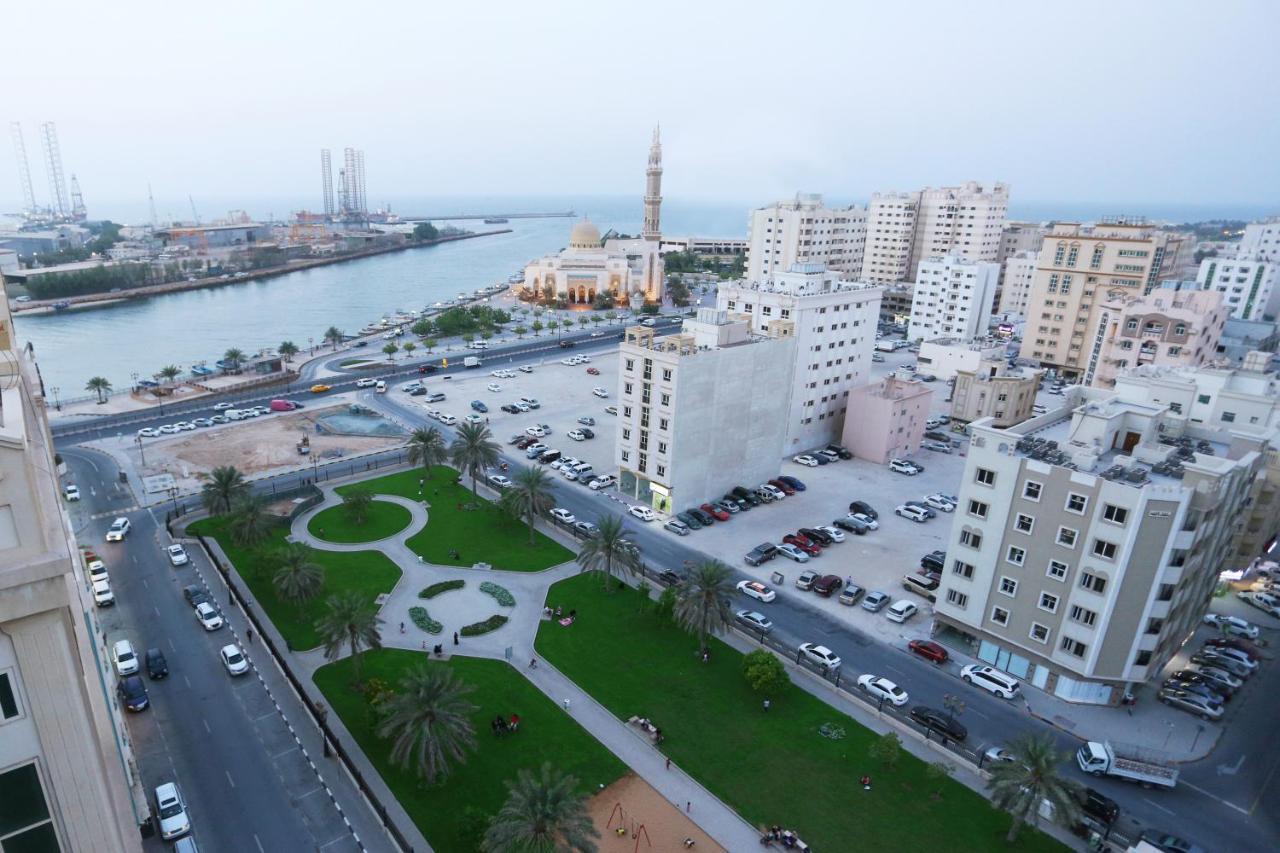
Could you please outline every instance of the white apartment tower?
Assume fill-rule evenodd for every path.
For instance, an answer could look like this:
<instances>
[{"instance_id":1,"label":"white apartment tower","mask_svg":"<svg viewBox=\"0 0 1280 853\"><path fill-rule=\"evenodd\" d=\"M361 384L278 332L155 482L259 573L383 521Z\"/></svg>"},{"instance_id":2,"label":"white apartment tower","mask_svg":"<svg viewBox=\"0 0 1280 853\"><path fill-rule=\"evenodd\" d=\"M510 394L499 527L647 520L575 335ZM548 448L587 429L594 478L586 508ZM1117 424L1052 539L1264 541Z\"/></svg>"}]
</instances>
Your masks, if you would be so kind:
<instances>
[{"instance_id":1,"label":"white apartment tower","mask_svg":"<svg viewBox=\"0 0 1280 853\"><path fill-rule=\"evenodd\" d=\"M1221 293L1232 317L1240 320L1259 321L1269 317L1274 319L1280 311L1280 260L1270 261L1261 252L1248 256L1240 254L1235 258L1210 257L1202 260L1197 277L1197 286L1202 290L1213 290Z\"/></svg>"},{"instance_id":2,"label":"white apartment tower","mask_svg":"<svg viewBox=\"0 0 1280 853\"><path fill-rule=\"evenodd\" d=\"M1032 284L1037 264L1038 252L1024 251L1012 255L1005 259L1002 269L1000 293L998 308L1000 314L1015 314L1025 317Z\"/></svg>"},{"instance_id":3,"label":"white apartment tower","mask_svg":"<svg viewBox=\"0 0 1280 853\"><path fill-rule=\"evenodd\" d=\"M746 277L748 281L763 281L798 264L819 263L830 269L855 276L862 266L866 229L866 211L860 207L826 208L820 194L797 194L794 200L776 202L772 205L751 211L749 218L749 234L747 250Z\"/></svg>"},{"instance_id":4,"label":"white apartment tower","mask_svg":"<svg viewBox=\"0 0 1280 853\"><path fill-rule=\"evenodd\" d=\"M1245 258L1252 257L1274 264L1280 264L1280 216L1275 216L1247 225L1237 251L1237 257Z\"/></svg>"},{"instance_id":5,"label":"white apartment tower","mask_svg":"<svg viewBox=\"0 0 1280 853\"><path fill-rule=\"evenodd\" d=\"M941 256L920 261L913 291L911 314L907 339L927 341L945 337L967 340L986 336L998 280L999 266L993 262L969 261L957 255Z\"/></svg>"}]
</instances>

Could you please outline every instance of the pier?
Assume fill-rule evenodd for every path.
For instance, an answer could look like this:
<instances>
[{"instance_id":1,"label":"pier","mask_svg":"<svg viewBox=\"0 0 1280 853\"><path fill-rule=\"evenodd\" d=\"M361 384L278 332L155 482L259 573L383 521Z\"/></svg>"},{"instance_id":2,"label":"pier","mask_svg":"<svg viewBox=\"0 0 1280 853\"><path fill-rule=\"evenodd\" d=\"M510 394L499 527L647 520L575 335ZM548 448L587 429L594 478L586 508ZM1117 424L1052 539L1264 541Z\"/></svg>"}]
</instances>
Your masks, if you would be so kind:
<instances>
[{"instance_id":1,"label":"pier","mask_svg":"<svg viewBox=\"0 0 1280 853\"><path fill-rule=\"evenodd\" d=\"M450 220L509 219L564 218L572 218L578 216L574 210L559 212L509 213L483 213L473 214L461 213L457 214L425 216L417 215L398 215L399 220L403 222L416 222Z\"/></svg>"}]
</instances>

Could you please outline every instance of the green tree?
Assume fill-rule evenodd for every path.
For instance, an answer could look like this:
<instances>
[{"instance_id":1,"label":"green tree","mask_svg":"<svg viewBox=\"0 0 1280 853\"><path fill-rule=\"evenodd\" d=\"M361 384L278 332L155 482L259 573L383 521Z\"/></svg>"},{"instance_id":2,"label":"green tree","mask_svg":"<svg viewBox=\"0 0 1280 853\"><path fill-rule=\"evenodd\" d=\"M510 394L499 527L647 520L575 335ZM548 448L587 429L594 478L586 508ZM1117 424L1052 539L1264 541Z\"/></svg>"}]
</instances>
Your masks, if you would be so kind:
<instances>
[{"instance_id":1,"label":"green tree","mask_svg":"<svg viewBox=\"0 0 1280 853\"><path fill-rule=\"evenodd\" d=\"M373 494L366 488L354 488L349 490L342 495L342 506L344 514L354 525L361 526L367 521L373 500Z\"/></svg>"},{"instance_id":2,"label":"green tree","mask_svg":"<svg viewBox=\"0 0 1280 853\"><path fill-rule=\"evenodd\" d=\"M594 316L579 316L577 320L579 326L584 329L593 322L599 323L599 319Z\"/></svg>"},{"instance_id":3,"label":"green tree","mask_svg":"<svg viewBox=\"0 0 1280 853\"><path fill-rule=\"evenodd\" d=\"M412 233L415 240L422 241L433 240L439 237L439 231L431 222L423 222L415 225Z\"/></svg>"},{"instance_id":4,"label":"green tree","mask_svg":"<svg viewBox=\"0 0 1280 853\"><path fill-rule=\"evenodd\" d=\"M541 466L523 467L514 477L512 485L502 495L501 502L504 508L515 517L527 522L530 546L534 541L534 525L537 518L548 511L554 504L551 478Z\"/></svg>"},{"instance_id":5,"label":"green tree","mask_svg":"<svg viewBox=\"0 0 1280 853\"><path fill-rule=\"evenodd\" d=\"M392 360L394 361L394 355L399 350L399 346L393 342L389 342L382 347L382 351Z\"/></svg>"},{"instance_id":6,"label":"green tree","mask_svg":"<svg viewBox=\"0 0 1280 853\"><path fill-rule=\"evenodd\" d=\"M604 590L608 588L610 578L617 572L620 576L623 569L634 575L639 571L638 551L621 519L614 515L610 514L601 517L595 534L583 542L576 560L584 571L596 571L601 573Z\"/></svg>"},{"instance_id":7,"label":"green tree","mask_svg":"<svg viewBox=\"0 0 1280 853\"><path fill-rule=\"evenodd\" d=\"M549 762L542 765L537 775L527 768L518 769L515 782L507 782L508 796L503 806L491 821L480 848L485 853L527 853L532 850L560 853L596 853L598 848L594 840L600 837L591 819L585 797L576 778L553 768Z\"/></svg>"},{"instance_id":8,"label":"green tree","mask_svg":"<svg viewBox=\"0 0 1280 853\"><path fill-rule=\"evenodd\" d=\"M479 473L484 469L496 464L499 458L500 448L492 439L492 434L484 424L464 423L456 429L456 437L450 447L450 458L459 469L470 475L473 483L473 493L478 494L477 482Z\"/></svg>"},{"instance_id":9,"label":"green tree","mask_svg":"<svg viewBox=\"0 0 1280 853\"><path fill-rule=\"evenodd\" d=\"M605 322L606 318L602 318L599 314L594 314L589 317L589 322L593 325L598 327L600 323ZM613 315L609 315L608 319L611 321Z\"/></svg>"},{"instance_id":10,"label":"green tree","mask_svg":"<svg viewBox=\"0 0 1280 853\"><path fill-rule=\"evenodd\" d=\"M105 397L111 390L112 386L109 380L100 376L93 376L86 384L86 390L96 393L99 404L105 402Z\"/></svg>"},{"instance_id":11,"label":"green tree","mask_svg":"<svg viewBox=\"0 0 1280 853\"><path fill-rule=\"evenodd\" d=\"M410 331L416 336L420 338L424 338L428 336L432 333L433 327L432 321L427 318L423 318L416 321L411 327Z\"/></svg>"},{"instance_id":12,"label":"green tree","mask_svg":"<svg viewBox=\"0 0 1280 853\"><path fill-rule=\"evenodd\" d=\"M246 491L235 498L231 506L228 523L228 530L233 541L242 548L255 545L266 539L276 521L265 512L266 501L263 497Z\"/></svg>"},{"instance_id":13,"label":"green tree","mask_svg":"<svg viewBox=\"0 0 1280 853\"><path fill-rule=\"evenodd\" d=\"M437 347L439 342L433 338L428 338L423 341L423 345L429 355Z\"/></svg>"},{"instance_id":14,"label":"green tree","mask_svg":"<svg viewBox=\"0 0 1280 853\"><path fill-rule=\"evenodd\" d=\"M727 629L731 617L730 594L732 587L732 569L717 560L708 560L695 565L679 586L679 595L674 613L677 623L690 632L699 636L702 652L707 652L709 635L719 634Z\"/></svg>"},{"instance_id":15,"label":"green tree","mask_svg":"<svg viewBox=\"0 0 1280 853\"><path fill-rule=\"evenodd\" d=\"M287 362L291 362L294 357L300 352L298 346L291 341L285 340L277 347L277 351L282 358Z\"/></svg>"},{"instance_id":16,"label":"green tree","mask_svg":"<svg viewBox=\"0 0 1280 853\"><path fill-rule=\"evenodd\" d=\"M417 349L417 344L412 341L408 341L403 344L402 348L407 357L411 357L413 352Z\"/></svg>"},{"instance_id":17,"label":"green tree","mask_svg":"<svg viewBox=\"0 0 1280 853\"><path fill-rule=\"evenodd\" d=\"M272 580L275 591L279 598L299 606L315 597L323 587L324 579L324 567L316 561L314 549L304 543L298 542L291 542L285 544L275 555L275 569Z\"/></svg>"},{"instance_id":18,"label":"green tree","mask_svg":"<svg viewBox=\"0 0 1280 853\"><path fill-rule=\"evenodd\" d=\"M543 323L539 320L535 320L531 323L531 328L533 332L535 337L539 335L541 331L544 327Z\"/></svg>"},{"instance_id":19,"label":"green tree","mask_svg":"<svg viewBox=\"0 0 1280 853\"><path fill-rule=\"evenodd\" d=\"M163 367L157 374L164 382L171 383L181 374L181 370L175 365L170 364Z\"/></svg>"},{"instance_id":20,"label":"green tree","mask_svg":"<svg viewBox=\"0 0 1280 853\"><path fill-rule=\"evenodd\" d=\"M548 330L549 334L555 332L559 328L561 324L558 320L554 319L549 319L545 325L546 329Z\"/></svg>"},{"instance_id":21,"label":"green tree","mask_svg":"<svg viewBox=\"0 0 1280 853\"><path fill-rule=\"evenodd\" d=\"M344 335L342 331L335 326L331 326L325 332L323 338L324 342L330 344L334 351L344 341Z\"/></svg>"},{"instance_id":22,"label":"green tree","mask_svg":"<svg viewBox=\"0 0 1280 853\"><path fill-rule=\"evenodd\" d=\"M475 339L475 335L469 332L461 335L461 338L464 343L468 344L472 343Z\"/></svg>"},{"instance_id":23,"label":"green tree","mask_svg":"<svg viewBox=\"0 0 1280 853\"><path fill-rule=\"evenodd\" d=\"M481 339L486 341L490 339L494 336L493 332L487 329L486 329L480 333Z\"/></svg>"},{"instance_id":24,"label":"green tree","mask_svg":"<svg viewBox=\"0 0 1280 853\"><path fill-rule=\"evenodd\" d=\"M769 696L774 696L790 684L789 676L784 666L775 655L765 649L756 649L743 658L743 673L750 687L756 692Z\"/></svg>"},{"instance_id":25,"label":"green tree","mask_svg":"<svg viewBox=\"0 0 1280 853\"><path fill-rule=\"evenodd\" d=\"M1059 770L1068 757L1057 750L1052 737L1046 735L1024 734L1009 744L1010 751L1017 756L1017 760L996 762L987 766L990 773L987 787L994 805L1011 813L1013 818L1006 840L1012 844L1022 825L1034 826L1038 824L1040 804L1046 800L1051 804L1055 821L1066 827L1074 826L1079 821L1082 789L1077 783L1063 776Z\"/></svg>"},{"instance_id":26,"label":"green tree","mask_svg":"<svg viewBox=\"0 0 1280 853\"><path fill-rule=\"evenodd\" d=\"M934 795L935 798L940 797L946 780L950 777L954 770L953 765L941 760L930 763L926 768L926 776L936 784Z\"/></svg>"},{"instance_id":27,"label":"green tree","mask_svg":"<svg viewBox=\"0 0 1280 853\"><path fill-rule=\"evenodd\" d=\"M448 459L448 452L443 435L439 429L433 426L428 428L418 428L413 431L408 442L408 458L411 465L417 465L422 467L427 475L434 466L442 464Z\"/></svg>"},{"instance_id":28,"label":"green tree","mask_svg":"<svg viewBox=\"0 0 1280 853\"><path fill-rule=\"evenodd\" d=\"M213 515L228 513L236 499L247 490L247 485L241 472L232 465L214 467L210 473L210 479L202 487L202 498L205 508Z\"/></svg>"},{"instance_id":29,"label":"green tree","mask_svg":"<svg viewBox=\"0 0 1280 853\"><path fill-rule=\"evenodd\" d=\"M328 611L316 623L316 628L323 640L326 660L334 661L345 649L351 654L354 680L359 684L360 653L366 649L381 649L379 629L383 621L377 614L377 605L358 590L347 590L327 598L326 604Z\"/></svg>"},{"instance_id":30,"label":"green tree","mask_svg":"<svg viewBox=\"0 0 1280 853\"><path fill-rule=\"evenodd\" d=\"M896 732L887 732L874 739L869 748L869 753L873 759L877 760L884 766L890 768L896 765L901 753L901 740Z\"/></svg>"},{"instance_id":31,"label":"green tree","mask_svg":"<svg viewBox=\"0 0 1280 853\"><path fill-rule=\"evenodd\" d=\"M240 368L245 359L245 355L243 351L237 348L230 348L224 352L223 360L230 365L230 370L234 371Z\"/></svg>"},{"instance_id":32,"label":"green tree","mask_svg":"<svg viewBox=\"0 0 1280 853\"><path fill-rule=\"evenodd\" d=\"M380 706L383 716L375 731L380 738L392 738L391 762L404 769L411 767L429 785L448 777L451 763L465 763L466 751L475 748L475 731L470 717L479 708L464 697L475 689L457 678L454 671L445 665L423 663L409 671L399 682L400 689Z\"/></svg>"},{"instance_id":33,"label":"green tree","mask_svg":"<svg viewBox=\"0 0 1280 853\"><path fill-rule=\"evenodd\" d=\"M521 340L528 331L528 328L522 325L518 325L514 329L514 331L517 335Z\"/></svg>"}]
</instances>

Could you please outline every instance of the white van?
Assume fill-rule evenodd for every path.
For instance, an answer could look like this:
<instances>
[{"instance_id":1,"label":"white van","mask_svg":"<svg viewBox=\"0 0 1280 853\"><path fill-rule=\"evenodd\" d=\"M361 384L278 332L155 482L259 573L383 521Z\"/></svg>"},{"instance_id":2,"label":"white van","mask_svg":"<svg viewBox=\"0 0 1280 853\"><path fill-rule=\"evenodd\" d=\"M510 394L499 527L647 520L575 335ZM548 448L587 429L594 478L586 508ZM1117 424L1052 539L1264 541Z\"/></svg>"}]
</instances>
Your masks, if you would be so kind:
<instances>
[{"instance_id":1,"label":"white van","mask_svg":"<svg viewBox=\"0 0 1280 853\"><path fill-rule=\"evenodd\" d=\"M469 348L477 350L488 350L488 341L478 340L480 341L474 341L469 344Z\"/></svg>"},{"instance_id":2,"label":"white van","mask_svg":"<svg viewBox=\"0 0 1280 853\"><path fill-rule=\"evenodd\" d=\"M375 389L376 393L383 394L387 393L387 384L384 380L380 380L375 384Z\"/></svg>"},{"instance_id":3,"label":"white van","mask_svg":"<svg viewBox=\"0 0 1280 853\"><path fill-rule=\"evenodd\" d=\"M1020 684L1016 679L1001 671L989 666L976 664L965 666L961 672L962 680L986 690L1005 699L1013 699L1019 692Z\"/></svg>"}]
</instances>

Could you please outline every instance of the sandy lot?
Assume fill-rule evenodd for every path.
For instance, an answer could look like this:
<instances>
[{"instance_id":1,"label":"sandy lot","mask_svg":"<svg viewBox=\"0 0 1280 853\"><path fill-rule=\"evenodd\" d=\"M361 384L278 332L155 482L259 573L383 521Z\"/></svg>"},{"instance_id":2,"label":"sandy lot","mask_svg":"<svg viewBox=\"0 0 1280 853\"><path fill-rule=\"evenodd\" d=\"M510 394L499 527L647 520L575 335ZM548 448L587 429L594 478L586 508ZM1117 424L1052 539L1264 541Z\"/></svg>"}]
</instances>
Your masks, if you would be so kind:
<instances>
[{"instance_id":1,"label":"sandy lot","mask_svg":"<svg viewBox=\"0 0 1280 853\"><path fill-rule=\"evenodd\" d=\"M669 853L685 850L683 839L692 838L695 842L694 853L725 850L702 831L682 810L665 799L643 779L633 774L628 774L599 793L589 801L589 810L594 823L601 835L599 850L615 853L631 853L636 850ZM621 837L615 833L621 824L625 831Z\"/></svg>"}]
</instances>

